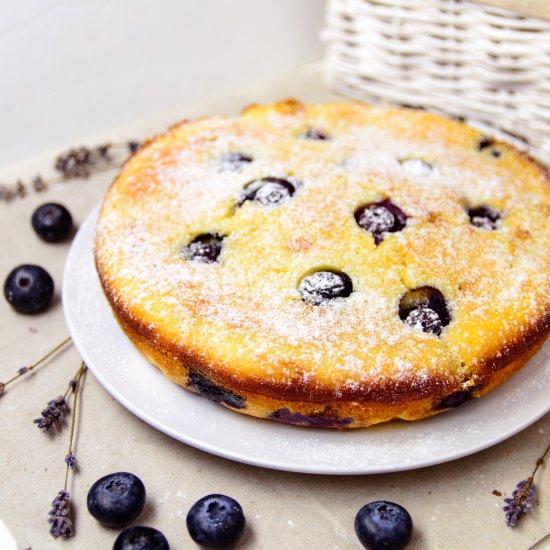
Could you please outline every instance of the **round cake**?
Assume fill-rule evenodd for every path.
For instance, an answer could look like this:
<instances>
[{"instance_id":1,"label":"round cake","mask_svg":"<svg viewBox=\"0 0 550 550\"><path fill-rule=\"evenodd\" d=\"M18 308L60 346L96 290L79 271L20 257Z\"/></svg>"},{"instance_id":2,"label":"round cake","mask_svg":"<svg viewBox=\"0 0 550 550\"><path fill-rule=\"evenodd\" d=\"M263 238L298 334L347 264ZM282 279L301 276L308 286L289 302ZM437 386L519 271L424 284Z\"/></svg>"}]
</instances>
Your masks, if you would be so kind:
<instances>
[{"instance_id":1,"label":"round cake","mask_svg":"<svg viewBox=\"0 0 550 550\"><path fill-rule=\"evenodd\" d=\"M182 122L144 145L125 165L107 193L99 217L95 240L95 261L104 291L118 322L135 346L177 384L237 412L297 425L331 428L357 428L394 419L416 420L453 408L494 388L520 369L542 344L550 329L550 180L547 172L527 155L464 124L419 110L374 106L358 102L339 102L311 105L289 100L269 105L247 107L239 117L215 116Z\"/></svg>"}]
</instances>

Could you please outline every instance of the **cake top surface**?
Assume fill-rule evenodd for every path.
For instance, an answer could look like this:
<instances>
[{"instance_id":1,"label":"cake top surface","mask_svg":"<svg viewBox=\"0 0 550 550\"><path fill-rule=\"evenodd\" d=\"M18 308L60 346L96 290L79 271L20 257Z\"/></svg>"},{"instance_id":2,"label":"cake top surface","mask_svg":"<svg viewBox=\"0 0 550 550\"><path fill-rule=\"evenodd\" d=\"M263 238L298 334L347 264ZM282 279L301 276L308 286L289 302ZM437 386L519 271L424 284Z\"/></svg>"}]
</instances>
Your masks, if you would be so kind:
<instances>
[{"instance_id":1,"label":"cake top surface","mask_svg":"<svg viewBox=\"0 0 550 550\"><path fill-rule=\"evenodd\" d=\"M183 122L152 141L128 161L107 194L98 224L95 249L97 268L111 303L174 354L193 352L214 375L256 383L257 388L286 386L289 391L311 389L351 398L390 387L392 395L431 392L436 385L457 387L508 353L512 357L532 335L548 325L550 305L550 187L547 173L523 154L460 123L420 111L345 102L309 105L290 100L264 106L250 106L239 117L219 116Z\"/></svg>"}]
</instances>

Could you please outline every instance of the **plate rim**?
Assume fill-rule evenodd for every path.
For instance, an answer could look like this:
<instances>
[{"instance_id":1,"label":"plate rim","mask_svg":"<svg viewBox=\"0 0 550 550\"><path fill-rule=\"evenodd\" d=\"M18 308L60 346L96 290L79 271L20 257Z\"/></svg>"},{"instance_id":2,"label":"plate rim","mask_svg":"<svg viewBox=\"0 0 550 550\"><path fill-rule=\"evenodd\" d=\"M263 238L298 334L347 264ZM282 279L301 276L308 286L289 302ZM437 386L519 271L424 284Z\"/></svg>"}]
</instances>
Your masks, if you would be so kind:
<instances>
[{"instance_id":1,"label":"plate rim","mask_svg":"<svg viewBox=\"0 0 550 550\"><path fill-rule=\"evenodd\" d=\"M434 457L422 459L415 463L404 463L400 465L371 467L366 466L347 468L339 466L321 464L307 467L302 464L293 464L287 460L275 461L252 456L226 449L222 446L217 446L191 435L186 434L168 425L137 406L125 395L112 385L92 358L81 338L69 303L69 281L71 277L70 271L76 258L85 257L86 252L80 252L86 242L86 233L90 231L93 241L93 228L102 203L98 203L87 215L74 238L67 256L63 272L62 297L63 310L68 330L74 344L83 360L106 391L125 408L144 422L163 433L181 442L208 453L230 460L254 466L288 472L327 475L367 475L407 471L431 466L463 458L487 449L515 435L536 422L550 411L550 402L535 414L522 422L518 422L513 428L481 441L476 445L471 445L458 452L454 451ZM292 426L283 426L291 430L306 430L317 435L324 433L324 430ZM357 430L342 430L342 434L353 434ZM228 414L236 414L232 411L224 411ZM87 253L93 254L91 247ZM117 324L122 335L126 336ZM158 376L164 376L159 370ZM467 407L475 403L466 403ZM107 300L102 292L102 299ZM452 411L456 415L460 411ZM405 423L404 427L411 427Z\"/></svg>"}]
</instances>

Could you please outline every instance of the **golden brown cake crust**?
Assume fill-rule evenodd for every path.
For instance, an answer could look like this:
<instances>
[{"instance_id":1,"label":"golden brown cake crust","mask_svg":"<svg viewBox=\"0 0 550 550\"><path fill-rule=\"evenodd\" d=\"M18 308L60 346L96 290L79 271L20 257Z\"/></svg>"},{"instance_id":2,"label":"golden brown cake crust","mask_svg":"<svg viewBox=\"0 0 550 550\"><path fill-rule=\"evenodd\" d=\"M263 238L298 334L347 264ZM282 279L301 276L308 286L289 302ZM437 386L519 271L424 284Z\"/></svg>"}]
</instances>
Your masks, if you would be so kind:
<instances>
[{"instance_id":1,"label":"golden brown cake crust","mask_svg":"<svg viewBox=\"0 0 550 550\"><path fill-rule=\"evenodd\" d=\"M550 330L550 181L547 171L513 147L484 137L477 130L429 113L348 102L306 105L289 99L272 105L247 107L241 117L209 117L181 123L150 142L128 161L105 197L96 233L95 258L101 282L118 322L139 350L176 383L246 414L306 425L341 428L365 426L394 418L419 419L486 393L519 369L542 343ZM411 290L426 287L440 290L451 318L439 335L424 331L401 318L400 301ZM345 272L354 285L350 295L316 305L303 301L299 282L314 270ZM359 226L354 215L362 205L390 201L407 215L404 228L380 236ZM268 177L292 182L295 190L288 200L272 206L246 198L246 184ZM214 264L195 261L184 253L195 237L202 234L221 235L221 253ZM481 206L499 214L494 226L474 225L468 212ZM237 152L248 160L234 163Z\"/></svg>"}]
</instances>

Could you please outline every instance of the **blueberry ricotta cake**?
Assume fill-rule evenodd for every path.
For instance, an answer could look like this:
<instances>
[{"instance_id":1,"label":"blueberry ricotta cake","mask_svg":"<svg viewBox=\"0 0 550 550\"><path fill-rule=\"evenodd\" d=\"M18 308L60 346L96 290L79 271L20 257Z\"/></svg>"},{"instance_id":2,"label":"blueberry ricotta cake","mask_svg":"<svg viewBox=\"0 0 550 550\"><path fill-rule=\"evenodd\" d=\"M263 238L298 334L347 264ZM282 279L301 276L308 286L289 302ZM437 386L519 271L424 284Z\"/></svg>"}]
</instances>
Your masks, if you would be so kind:
<instances>
[{"instance_id":1,"label":"blueberry ricotta cake","mask_svg":"<svg viewBox=\"0 0 550 550\"><path fill-rule=\"evenodd\" d=\"M217 116L182 122L148 143L127 162L107 193L101 210L95 238L95 261L105 294L120 325L138 349L177 384L237 412L293 424L327 428L357 428L394 419L416 420L443 411L485 394L520 369L539 348L550 331L550 183L548 173L525 154L466 125L421 111L346 102L307 105L290 100L268 105L247 107L239 117Z\"/></svg>"}]
</instances>

